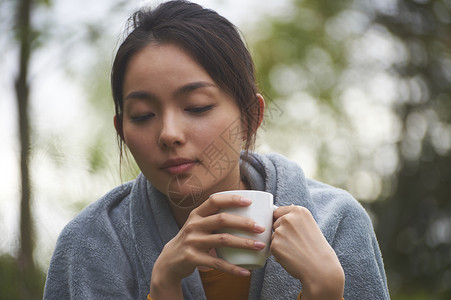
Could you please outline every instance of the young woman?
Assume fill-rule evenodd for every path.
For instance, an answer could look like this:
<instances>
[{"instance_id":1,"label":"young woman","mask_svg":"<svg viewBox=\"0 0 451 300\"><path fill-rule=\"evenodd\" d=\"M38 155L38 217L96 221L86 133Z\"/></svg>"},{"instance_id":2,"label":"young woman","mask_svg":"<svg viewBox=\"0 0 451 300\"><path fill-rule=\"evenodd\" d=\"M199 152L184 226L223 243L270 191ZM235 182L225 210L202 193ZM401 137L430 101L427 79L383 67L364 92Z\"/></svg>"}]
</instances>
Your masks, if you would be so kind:
<instances>
[{"instance_id":1,"label":"young woman","mask_svg":"<svg viewBox=\"0 0 451 300\"><path fill-rule=\"evenodd\" d=\"M49 269L45 290L46 299L228 299L389 299L382 259L370 219L358 202L346 192L306 178L299 166L280 155L262 155L250 151L263 116L265 102L256 87L253 62L236 28L217 13L186 1L170 1L154 9L141 9L130 18L131 30L118 49L113 65L111 82L116 111L114 123L121 142L129 149L142 172L135 180L118 187L88 207L65 227L59 238ZM218 212L223 207L248 206L251 200L234 195L209 196L216 192L236 189L251 189L268 191L274 195L275 203L279 208L274 211L274 223L270 247L272 255L264 267L251 272L217 258L214 248L225 246L259 251L266 245L253 240L215 232L224 228L233 228L260 234L264 229L253 220Z\"/></svg>"}]
</instances>

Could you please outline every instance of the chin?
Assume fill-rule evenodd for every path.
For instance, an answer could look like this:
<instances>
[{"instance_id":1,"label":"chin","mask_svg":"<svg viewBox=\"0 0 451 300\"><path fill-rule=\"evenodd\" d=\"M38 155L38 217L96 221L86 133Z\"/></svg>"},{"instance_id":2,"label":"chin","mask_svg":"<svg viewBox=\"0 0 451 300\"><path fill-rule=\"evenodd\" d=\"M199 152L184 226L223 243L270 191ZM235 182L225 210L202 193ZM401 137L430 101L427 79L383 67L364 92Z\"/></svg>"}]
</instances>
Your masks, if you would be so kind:
<instances>
[{"instance_id":1,"label":"chin","mask_svg":"<svg viewBox=\"0 0 451 300\"><path fill-rule=\"evenodd\" d=\"M163 193L167 196L172 205L182 208L193 208L201 204L203 199L205 199L203 186L202 182L196 175L192 174L184 174L182 175L177 175L172 177L169 181L166 189Z\"/></svg>"}]
</instances>

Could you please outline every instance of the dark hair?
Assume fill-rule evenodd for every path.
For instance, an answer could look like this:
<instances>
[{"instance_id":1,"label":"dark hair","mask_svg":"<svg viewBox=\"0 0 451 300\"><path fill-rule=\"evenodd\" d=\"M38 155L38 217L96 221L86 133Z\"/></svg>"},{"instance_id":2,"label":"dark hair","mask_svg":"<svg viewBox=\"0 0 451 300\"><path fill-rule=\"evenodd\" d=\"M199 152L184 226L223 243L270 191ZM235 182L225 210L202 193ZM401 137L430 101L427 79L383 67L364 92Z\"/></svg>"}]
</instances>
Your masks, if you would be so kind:
<instances>
[{"instance_id":1,"label":"dark hair","mask_svg":"<svg viewBox=\"0 0 451 300\"><path fill-rule=\"evenodd\" d=\"M111 77L112 92L115 104L115 113L122 123L123 97L123 86L126 67L132 56L151 42L164 43L173 43L179 46L189 53L206 71L218 85L222 89L234 98L241 112L242 122L246 131L245 135L247 139L244 147L247 150L253 146L255 141L255 132L258 125L260 110L257 98L257 86L254 73L254 65L250 54L240 36L238 29L229 21L212 10L204 8L199 5L185 1L171 1L160 4L156 9L143 8L134 13L128 20L129 33L119 47L113 63ZM119 140L122 146L122 139Z\"/></svg>"}]
</instances>

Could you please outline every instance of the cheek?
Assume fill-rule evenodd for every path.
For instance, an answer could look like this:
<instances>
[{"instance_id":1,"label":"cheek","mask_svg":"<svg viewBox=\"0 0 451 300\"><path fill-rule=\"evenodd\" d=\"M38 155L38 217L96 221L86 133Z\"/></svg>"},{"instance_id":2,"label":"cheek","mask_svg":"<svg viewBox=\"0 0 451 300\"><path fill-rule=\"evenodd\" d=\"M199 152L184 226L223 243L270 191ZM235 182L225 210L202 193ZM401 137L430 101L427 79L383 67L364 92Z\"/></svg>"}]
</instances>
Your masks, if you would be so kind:
<instances>
[{"instance_id":1,"label":"cheek","mask_svg":"<svg viewBox=\"0 0 451 300\"><path fill-rule=\"evenodd\" d=\"M243 139L243 129L240 118L231 119L233 118L227 118L222 124L221 128L219 128L217 136L221 141L221 142L234 149L238 149L241 147Z\"/></svg>"},{"instance_id":2,"label":"cheek","mask_svg":"<svg viewBox=\"0 0 451 300\"><path fill-rule=\"evenodd\" d=\"M198 151L201 152L202 156L207 157L207 161L209 161L216 157L221 156L235 160L237 155L239 157L242 144L242 127L239 119L225 118L220 119L216 119L216 122L212 122L195 135Z\"/></svg>"},{"instance_id":3,"label":"cheek","mask_svg":"<svg viewBox=\"0 0 451 300\"><path fill-rule=\"evenodd\" d=\"M127 128L124 128L124 141L130 151L135 158L135 159L139 159L144 153L149 151L149 147L151 147L152 141L154 139L152 139L150 134L142 134L140 131L136 130L127 130Z\"/></svg>"}]
</instances>

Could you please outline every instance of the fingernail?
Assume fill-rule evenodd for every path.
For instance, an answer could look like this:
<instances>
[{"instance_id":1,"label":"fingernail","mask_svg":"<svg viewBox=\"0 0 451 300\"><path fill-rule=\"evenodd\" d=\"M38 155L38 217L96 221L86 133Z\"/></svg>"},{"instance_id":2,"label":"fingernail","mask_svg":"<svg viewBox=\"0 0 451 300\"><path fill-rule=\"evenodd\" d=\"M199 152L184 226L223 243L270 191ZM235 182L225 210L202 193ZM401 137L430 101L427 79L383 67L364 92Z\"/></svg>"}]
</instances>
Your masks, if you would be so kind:
<instances>
[{"instance_id":1,"label":"fingernail","mask_svg":"<svg viewBox=\"0 0 451 300\"><path fill-rule=\"evenodd\" d=\"M254 226L254 228L255 232L259 232L260 233L265 231L265 227L259 224L255 223Z\"/></svg>"},{"instance_id":2,"label":"fingernail","mask_svg":"<svg viewBox=\"0 0 451 300\"><path fill-rule=\"evenodd\" d=\"M254 243L254 247L257 249L262 249L266 246L265 243L259 241L255 241Z\"/></svg>"},{"instance_id":3,"label":"fingernail","mask_svg":"<svg viewBox=\"0 0 451 300\"><path fill-rule=\"evenodd\" d=\"M250 271L248 270L240 270L239 274L242 276L249 276L250 275Z\"/></svg>"},{"instance_id":4,"label":"fingernail","mask_svg":"<svg viewBox=\"0 0 451 300\"><path fill-rule=\"evenodd\" d=\"M248 198L244 197L241 197L240 200L241 203L247 205L248 205L252 203L252 200Z\"/></svg>"}]
</instances>

